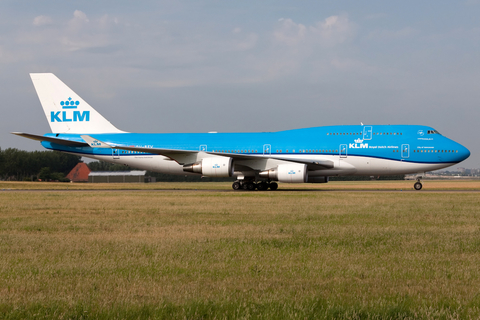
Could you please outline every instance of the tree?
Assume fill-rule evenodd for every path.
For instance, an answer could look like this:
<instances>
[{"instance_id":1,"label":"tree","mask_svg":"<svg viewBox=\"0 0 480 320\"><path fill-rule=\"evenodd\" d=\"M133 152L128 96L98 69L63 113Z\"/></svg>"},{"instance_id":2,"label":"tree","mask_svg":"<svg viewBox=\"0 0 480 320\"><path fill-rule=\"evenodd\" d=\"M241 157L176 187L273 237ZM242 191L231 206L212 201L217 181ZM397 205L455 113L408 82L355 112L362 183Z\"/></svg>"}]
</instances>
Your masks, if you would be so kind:
<instances>
[{"instance_id":1,"label":"tree","mask_svg":"<svg viewBox=\"0 0 480 320\"><path fill-rule=\"evenodd\" d=\"M43 167L38 174L38 179L42 180L43 181L47 181L51 179L52 173L50 168L48 167Z\"/></svg>"},{"instance_id":2,"label":"tree","mask_svg":"<svg viewBox=\"0 0 480 320\"><path fill-rule=\"evenodd\" d=\"M19 150L15 148L8 148L4 150L0 150L0 179L21 180L35 176L40 173L41 169L47 167L53 172L61 173L65 177L75 165L80 162L80 156L72 155L54 151L36 151L30 152Z\"/></svg>"}]
</instances>

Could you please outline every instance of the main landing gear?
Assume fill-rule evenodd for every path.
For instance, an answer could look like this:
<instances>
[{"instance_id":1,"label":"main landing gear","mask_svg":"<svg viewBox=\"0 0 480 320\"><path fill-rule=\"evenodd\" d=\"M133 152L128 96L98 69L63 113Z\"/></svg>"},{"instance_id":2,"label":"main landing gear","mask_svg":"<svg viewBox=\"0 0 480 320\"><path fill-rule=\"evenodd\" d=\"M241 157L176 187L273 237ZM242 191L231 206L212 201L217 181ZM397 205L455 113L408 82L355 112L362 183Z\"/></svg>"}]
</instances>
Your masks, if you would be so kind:
<instances>
[{"instance_id":1,"label":"main landing gear","mask_svg":"<svg viewBox=\"0 0 480 320\"><path fill-rule=\"evenodd\" d=\"M420 179L421 178L417 178L417 182L414 185L414 189L418 191L419 190L421 190L423 186Z\"/></svg>"},{"instance_id":2,"label":"main landing gear","mask_svg":"<svg viewBox=\"0 0 480 320\"><path fill-rule=\"evenodd\" d=\"M235 190L240 190L255 191L253 190L265 191L269 189L273 191L277 190L279 185L275 182L265 181L261 181L257 183L253 181L237 180L232 184L232 188Z\"/></svg>"}]
</instances>

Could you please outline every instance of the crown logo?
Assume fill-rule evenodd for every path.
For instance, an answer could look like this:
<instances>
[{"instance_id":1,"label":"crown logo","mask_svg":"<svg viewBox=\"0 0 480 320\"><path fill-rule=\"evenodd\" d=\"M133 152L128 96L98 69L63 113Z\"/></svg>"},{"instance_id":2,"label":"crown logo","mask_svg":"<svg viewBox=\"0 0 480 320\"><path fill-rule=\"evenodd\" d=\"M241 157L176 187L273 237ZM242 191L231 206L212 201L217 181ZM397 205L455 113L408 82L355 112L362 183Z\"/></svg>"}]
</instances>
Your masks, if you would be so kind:
<instances>
[{"instance_id":1,"label":"crown logo","mask_svg":"<svg viewBox=\"0 0 480 320\"><path fill-rule=\"evenodd\" d=\"M357 143L362 143L363 141L363 140L359 138L360 139L355 139L354 142Z\"/></svg>"},{"instance_id":2,"label":"crown logo","mask_svg":"<svg viewBox=\"0 0 480 320\"><path fill-rule=\"evenodd\" d=\"M62 109L76 109L80 102L78 101L72 101L72 98L69 97L67 100L59 102L62 107Z\"/></svg>"}]
</instances>

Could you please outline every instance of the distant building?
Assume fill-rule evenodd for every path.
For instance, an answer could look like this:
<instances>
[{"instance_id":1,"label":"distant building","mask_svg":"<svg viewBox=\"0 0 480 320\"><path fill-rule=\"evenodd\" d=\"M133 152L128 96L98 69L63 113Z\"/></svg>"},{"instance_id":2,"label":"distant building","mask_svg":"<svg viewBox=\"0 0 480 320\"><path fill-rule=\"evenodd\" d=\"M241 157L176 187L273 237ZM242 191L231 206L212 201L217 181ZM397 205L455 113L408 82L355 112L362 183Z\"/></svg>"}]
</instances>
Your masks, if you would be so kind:
<instances>
[{"instance_id":1,"label":"distant building","mask_svg":"<svg viewBox=\"0 0 480 320\"><path fill-rule=\"evenodd\" d=\"M67 178L71 181L74 182L88 182L89 180L89 175L91 171L85 163L81 162L76 165L69 173L66 177Z\"/></svg>"},{"instance_id":2,"label":"distant building","mask_svg":"<svg viewBox=\"0 0 480 320\"><path fill-rule=\"evenodd\" d=\"M88 176L88 182L93 183L145 183L145 177L146 171L136 170L131 171L99 171L91 172Z\"/></svg>"}]
</instances>

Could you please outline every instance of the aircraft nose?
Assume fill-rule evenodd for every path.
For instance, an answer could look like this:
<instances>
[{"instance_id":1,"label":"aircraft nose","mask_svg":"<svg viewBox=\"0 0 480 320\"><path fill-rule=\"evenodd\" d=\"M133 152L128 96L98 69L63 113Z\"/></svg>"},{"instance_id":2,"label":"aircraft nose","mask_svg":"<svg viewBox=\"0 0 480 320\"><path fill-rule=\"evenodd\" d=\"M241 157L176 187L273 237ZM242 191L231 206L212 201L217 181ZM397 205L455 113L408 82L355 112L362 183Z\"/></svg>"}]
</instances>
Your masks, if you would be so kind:
<instances>
[{"instance_id":1,"label":"aircraft nose","mask_svg":"<svg viewBox=\"0 0 480 320\"><path fill-rule=\"evenodd\" d=\"M466 159L470 156L470 151L465 147L459 144L458 149L458 162L460 162Z\"/></svg>"}]
</instances>

